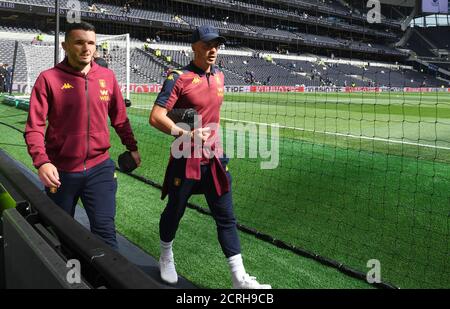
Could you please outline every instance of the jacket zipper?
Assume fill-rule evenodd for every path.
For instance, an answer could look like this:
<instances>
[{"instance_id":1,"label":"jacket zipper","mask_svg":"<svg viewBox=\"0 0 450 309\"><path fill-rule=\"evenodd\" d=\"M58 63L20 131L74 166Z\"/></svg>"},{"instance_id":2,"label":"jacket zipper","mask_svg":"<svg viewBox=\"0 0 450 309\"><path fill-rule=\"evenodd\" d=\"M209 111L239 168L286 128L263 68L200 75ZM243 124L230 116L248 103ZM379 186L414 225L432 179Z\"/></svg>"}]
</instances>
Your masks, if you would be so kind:
<instances>
[{"instance_id":1,"label":"jacket zipper","mask_svg":"<svg viewBox=\"0 0 450 309\"><path fill-rule=\"evenodd\" d=\"M89 152L89 141L90 123L90 114L88 90L88 79L86 74L85 77L85 91L86 95L87 113L87 136L86 140L87 144L87 148L86 157L84 163L84 171L86 171L86 162L88 158Z\"/></svg>"},{"instance_id":2,"label":"jacket zipper","mask_svg":"<svg viewBox=\"0 0 450 309\"><path fill-rule=\"evenodd\" d=\"M207 79L208 85L209 89L210 87L210 80L209 79L211 74L209 73L207 73L205 74Z\"/></svg>"}]
</instances>

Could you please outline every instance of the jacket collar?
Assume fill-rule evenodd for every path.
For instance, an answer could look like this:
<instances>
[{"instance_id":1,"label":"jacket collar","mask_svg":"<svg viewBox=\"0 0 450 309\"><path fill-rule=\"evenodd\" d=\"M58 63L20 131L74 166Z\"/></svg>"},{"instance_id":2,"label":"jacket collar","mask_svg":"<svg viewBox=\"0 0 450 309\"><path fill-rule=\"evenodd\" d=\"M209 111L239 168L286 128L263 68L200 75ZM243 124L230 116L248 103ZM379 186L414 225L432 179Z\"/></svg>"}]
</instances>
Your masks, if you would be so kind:
<instances>
[{"instance_id":1,"label":"jacket collar","mask_svg":"<svg viewBox=\"0 0 450 309\"><path fill-rule=\"evenodd\" d=\"M205 75L206 74L205 71L198 67L191 61L189 65L187 67L188 70L193 72L201 76ZM216 66L212 65L211 68L210 73L213 75L215 75L217 72Z\"/></svg>"},{"instance_id":2,"label":"jacket collar","mask_svg":"<svg viewBox=\"0 0 450 309\"><path fill-rule=\"evenodd\" d=\"M62 70L68 73L73 75L85 77L85 74L75 70L74 68L69 65L68 61L68 57L65 57L64 60L56 65L57 68ZM91 68L87 75L95 72L99 67L99 65L94 61L92 61L91 64Z\"/></svg>"}]
</instances>

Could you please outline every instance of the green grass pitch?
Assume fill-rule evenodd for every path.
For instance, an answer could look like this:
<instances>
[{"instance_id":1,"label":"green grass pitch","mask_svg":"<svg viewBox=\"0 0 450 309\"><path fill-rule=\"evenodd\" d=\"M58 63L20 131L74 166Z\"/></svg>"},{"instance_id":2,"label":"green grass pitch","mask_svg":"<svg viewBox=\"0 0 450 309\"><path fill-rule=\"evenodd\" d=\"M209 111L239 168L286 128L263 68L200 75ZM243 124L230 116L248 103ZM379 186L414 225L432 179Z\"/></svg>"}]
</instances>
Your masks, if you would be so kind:
<instances>
[{"instance_id":1,"label":"green grass pitch","mask_svg":"<svg viewBox=\"0 0 450 309\"><path fill-rule=\"evenodd\" d=\"M448 263L450 252L450 192L450 93L413 94L399 93L257 93L253 94L226 94L221 113L223 128L231 123L254 124L278 124L280 132L278 168L271 170L260 170L261 158L233 158L230 162L230 171L233 176L233 195L236 215L239 222L297 246L331 258L362 271L368 271L366 264L369 259L377 259L381 262L382 279L402 287L450 287L450 267ZM352 279L342 278L332 271L313 273L322 266L303 259L242 234L244 258L248 257L250 266L261 276L276 287L362 287ZM177 239L180 257L190 258L179 266L186 276L201 286L227 287L229 278L215 236L215 228L211 219L189 210L181 224ZM119 193L118 230L150 252L157 255L157 223L165 202L158 200L159 191L151 188L135 190L143 185L122 174L120 178L122 189ZM134 94L131 98L133 106L127 110L139 144L144 163L136 173L161 183L168 157L171 138L148 126L148 118L155 94ZM24 126L25 117L21 111L2 106L1 121L9 121ZM210 256L217 260L216 272L197 274L195 269ZM21 146L12 146L2 141L2 148L16 152L20 160L29 161ZM123 149L117 136L112 134L112 157L116 158ZM290 269L283 280L279 274L283 270L262 265L274 261L284 270ZM203 196L195 196L192 201L206 207ZM198 249L191 237L200 238L204 249ZM205 250L206 257L195 257L195 250Z\"/></svg>"}]
</instances>

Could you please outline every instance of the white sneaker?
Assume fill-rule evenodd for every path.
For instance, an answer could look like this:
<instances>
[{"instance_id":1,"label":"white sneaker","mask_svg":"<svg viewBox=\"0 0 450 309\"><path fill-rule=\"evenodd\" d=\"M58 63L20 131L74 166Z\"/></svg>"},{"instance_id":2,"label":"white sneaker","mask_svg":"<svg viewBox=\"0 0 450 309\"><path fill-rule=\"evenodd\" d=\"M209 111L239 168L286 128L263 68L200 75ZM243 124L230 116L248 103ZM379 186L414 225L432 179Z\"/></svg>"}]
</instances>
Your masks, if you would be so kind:
<instances>
[{"instance_id":1,"label":"white sneaker","mask_svg":"<svg viewBox=\"0 0 450 309\"><path fill-rule=\"evenodd\" d=\"M250 276L249 274L245 274L240 281L236 282L233 282L233 288L236 289L271 289L271 285L267 284L260 284L260 283L256 281L256 277Z\"/></svg>"},{"instance_id":2,"label":"white sneaker","mask_svg":"<svg viewBox=\"0 0 450 309\"><path fill-rule=\"evenodd\" d=\"M159 262L161 279L165 282L169 284L176 284L178 280L178 276L175 268L175 264L173 259L166 259L160 258Z\"/></svg>"}]
</instances>

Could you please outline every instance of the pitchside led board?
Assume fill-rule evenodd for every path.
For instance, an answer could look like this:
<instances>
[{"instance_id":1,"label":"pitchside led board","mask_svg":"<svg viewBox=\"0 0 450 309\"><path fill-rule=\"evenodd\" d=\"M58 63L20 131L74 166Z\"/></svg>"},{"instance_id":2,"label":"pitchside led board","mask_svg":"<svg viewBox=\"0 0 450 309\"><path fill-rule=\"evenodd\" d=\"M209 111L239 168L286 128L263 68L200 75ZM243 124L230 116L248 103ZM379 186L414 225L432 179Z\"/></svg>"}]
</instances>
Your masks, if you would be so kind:
<instances>
[{"instance_id":1,"label":"pitchside led board","mask_svg":"<svg viewBox=\"0 0 450 309\"><path fill-rule=\"evenodd\" d=\"M422 12L425 13L439 13L448 14L449 4L449 0L422 0Z\"/></svg>"}]
</instances>

